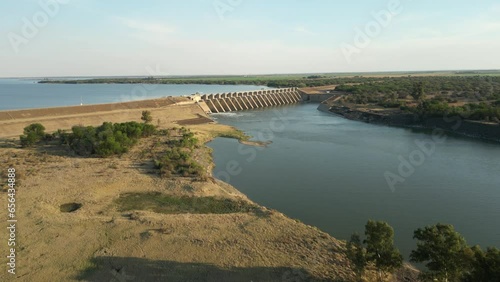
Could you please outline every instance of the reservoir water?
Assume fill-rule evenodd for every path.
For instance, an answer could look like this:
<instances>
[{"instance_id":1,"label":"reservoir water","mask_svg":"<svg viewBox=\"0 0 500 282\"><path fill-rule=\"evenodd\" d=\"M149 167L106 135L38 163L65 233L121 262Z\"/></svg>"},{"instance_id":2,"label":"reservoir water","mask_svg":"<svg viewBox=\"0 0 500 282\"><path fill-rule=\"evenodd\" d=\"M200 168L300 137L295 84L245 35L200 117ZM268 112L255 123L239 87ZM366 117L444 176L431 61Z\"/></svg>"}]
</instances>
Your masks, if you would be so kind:
<instances>
[{"instance_id":1,"label":"reservoir water","mask_svg":"<svg viewBox=\"0 0 500 282\"><path fill-rule=\"evenodd\" d=\"M500 144L481 141L463 137L449 136L440 144L435 143L435 151L425 157L421 165L415 167L414 173L396 186L393 193L383 174L388 171L397 174L401 157L408 160L412 152L420 150L415 141L433 140L429 134L406 129L374 125L349 120L316 110L317 103L214 115L218 122L235 126L260 141L273 141L268 147L263 149L243 145L232 139L219 138L208 144L214 149L215 175L220 179L229 182L255 202L280 211L291 217L315 226L339 239L348 239L352 232L364 233L364 225L368 219L388 221L395 229L395 242L407 260L410 251L416 247L412 238L414 229L441 222L453 224L471 245L492 246L500 247Z\"/></svg>"},{"instance_id":2,"label":"reservoir water","mask_svg":"<svg viewBox=\"0 0 500 282\"><path fill-rule=\"evenodd\" d=\"M265 86L245 85L172 85L162 84L158 85L154 84L150 85L136 84L37 84L38 80L28 79L0 79L0 110L50 107L63 106L73 106L82 104L95 104L121 102L149 99L170 96L177 96L193 94L197 92L202 93L219 93L262 89L260 88L269 89Z\"/></svg>"}]
</instances>

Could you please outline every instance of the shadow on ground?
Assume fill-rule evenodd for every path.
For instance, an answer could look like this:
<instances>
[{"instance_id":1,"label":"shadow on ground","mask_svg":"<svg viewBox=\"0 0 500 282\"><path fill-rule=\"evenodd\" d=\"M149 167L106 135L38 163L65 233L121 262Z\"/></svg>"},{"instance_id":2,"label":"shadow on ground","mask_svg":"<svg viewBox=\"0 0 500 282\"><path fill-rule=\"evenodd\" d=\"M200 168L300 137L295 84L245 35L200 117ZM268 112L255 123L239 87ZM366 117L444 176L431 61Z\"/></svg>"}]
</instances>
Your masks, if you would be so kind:
<instances>
[{"instance_id":1,"label":"shadow on ground","mask_svg":"<svg viewBox=\"0 0 500 282\"><path fill-rule=\"evenodd\" d=\"M59 156L73 158L89 158L92 156L82 156L78 155L71 150L68 145L66 145L60 144L60 140L51 140L49 141L41 141L34 145L33 147L38 153L56 156Z\"/></svg>"},{"instance_id":2,"label":"shadow on ground","mask_svg":"<svg viewBox=\"0 0 500 282\"><path fill-rule=\"evenodd\" d=\"M316 279L303 269L283 267L265 267L233 268L225 269L213 265L200 263L185 263L170 261L157 261L139 258L109 257L96 257L91 261L95 267L83 271L76 279L83 281L117 281L121 282L132 281L166 281L173 282L180 281L184 282L191 281L215 281L219 282L250 281L326 281Z\"/></svg>"},{"instance_id":3,"label":"shadow on ground","mask_svg":"<svg viewBox=\"0 0 500 282\"><path fill-rule=\"evenodd\" d=\"M18 148L19 146L18 141L13 139L4 138L0 138L0 148Z\"/></svg>"}]
</instances>

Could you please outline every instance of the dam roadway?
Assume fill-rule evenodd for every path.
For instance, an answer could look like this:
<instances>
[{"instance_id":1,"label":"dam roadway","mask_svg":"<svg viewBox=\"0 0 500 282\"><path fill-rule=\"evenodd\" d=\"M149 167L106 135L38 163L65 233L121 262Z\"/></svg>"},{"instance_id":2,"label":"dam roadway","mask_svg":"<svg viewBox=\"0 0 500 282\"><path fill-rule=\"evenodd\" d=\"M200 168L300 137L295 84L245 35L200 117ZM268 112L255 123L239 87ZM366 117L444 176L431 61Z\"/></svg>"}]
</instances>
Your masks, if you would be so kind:
<instances>
[{"instance_id":1,"label":"dam roadway","mask_svg":"<svg viewBox=\"0 0 500 282\"><path fill-rule=\"evenodd\" d=\"M308 95L303 93L297 88L283 88L281 89L261 90L238 92L211 94L200 95L200 94L191 95L190 98L199 104L202 109L207 113L220 113L246 110L283 105L297 103L308 100Z\"/></svg>"}]
</instances>

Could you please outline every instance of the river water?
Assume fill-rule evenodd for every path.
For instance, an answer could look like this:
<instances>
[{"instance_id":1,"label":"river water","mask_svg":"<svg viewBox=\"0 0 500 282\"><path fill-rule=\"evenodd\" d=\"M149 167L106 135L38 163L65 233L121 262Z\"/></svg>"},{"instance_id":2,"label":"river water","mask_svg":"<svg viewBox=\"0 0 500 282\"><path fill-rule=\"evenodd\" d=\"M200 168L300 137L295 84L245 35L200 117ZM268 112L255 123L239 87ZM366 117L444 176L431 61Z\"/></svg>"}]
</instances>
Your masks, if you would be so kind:
<instances>
[{"instance_id":1,"label":"river water","mask_svg":"<svg viewBox=\"0 0 500 282\"><path fill-rule=\"evenodd\" d=\"M412 237L415 229L440 222L453 224L471 245L492 246L500 247L500 144L486 142L458 136L445 136L443 142L436 143L430 134L413 130L368 124L349 120L316 110L318 104L303 104L275 108L214 115L218 122L235 126L260 141L273 141L268 147L263 149L243 145L232 139L219 138L208 144L214 149L215 175L220 179L229 182L255 202L317 227L340 239L348 239L352 232L364 233L364 224L369 219L386 221L395 228L395 242L407 260L410 251L416 247ZM403 159L408 161L411 155L414 162L414 174L399 175L398 169ZM399 182L391 189L384 175L387 171L403 177L404 182ZM426 155L415 142L426 142L429 149Z\"/></svg>"}]
</instances>

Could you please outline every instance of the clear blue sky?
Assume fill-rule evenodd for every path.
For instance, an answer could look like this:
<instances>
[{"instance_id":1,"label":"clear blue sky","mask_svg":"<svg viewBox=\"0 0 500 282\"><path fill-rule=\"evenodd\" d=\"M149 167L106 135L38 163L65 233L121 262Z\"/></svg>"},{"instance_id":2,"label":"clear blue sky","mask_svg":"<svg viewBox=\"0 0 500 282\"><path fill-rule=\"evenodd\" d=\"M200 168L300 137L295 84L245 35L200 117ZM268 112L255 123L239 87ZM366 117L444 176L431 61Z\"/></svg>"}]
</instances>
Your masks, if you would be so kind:
<instances>
[{"instance_id":1,"label":"clear blue sky","mask_svg":"<svg viewBox=\"0 0 500 282\"><path fill-rule=\"evenodd\" d=\"M13 0L0 2L0 77L29 76L148 75L147 68L161 70L153 75L236 74L376 71L468 69L500 69L500 1L426 0L400 0L398 12L393 15L388 25L370 35L368 44L355 45L355 37L368 26L379 25L372 12L388 11L391 0L365 0L343 1L321 0L187 0L180 1L82 0L60 0L56 8L45 10L40 3L53 2L58 0ZM356 53L348 54L346 46L356 47ZM37 31L25 33L31 23Z\"/></svg>"}]
</instances>

